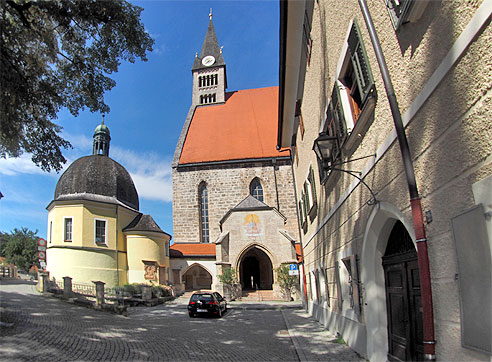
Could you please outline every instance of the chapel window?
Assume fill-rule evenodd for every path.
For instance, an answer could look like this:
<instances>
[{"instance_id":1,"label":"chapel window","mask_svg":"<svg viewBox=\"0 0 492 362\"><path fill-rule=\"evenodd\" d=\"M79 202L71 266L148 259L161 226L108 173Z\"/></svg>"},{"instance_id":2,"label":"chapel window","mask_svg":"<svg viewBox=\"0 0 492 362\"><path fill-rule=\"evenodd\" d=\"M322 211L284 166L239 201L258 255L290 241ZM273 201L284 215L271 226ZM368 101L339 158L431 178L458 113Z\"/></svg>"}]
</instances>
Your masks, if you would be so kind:
<instances>
[{"instance_id":1,"label":"chapel window","mask_svg":"<svg viewBox=\"0 0 492 362\"><path fill-rule=\"evenodd\" d=\"M64 241L68 241L66 242L72 241L72 218L65 218L64 221Z\"/></svg>"},{"instance_id":2,"label":"chapel window","mask_svg":"<svg viewBox=\"0 0 492 362\"><path fill-rule=\"evenodd\" d=\"M263 189L259 179L258 178L254 178L251 183L250 186L250 194L258 200L262 202L264 201L263 194Z\"/></svg>"},{"instance_id":3,"label":"chapel window","mask_svg":"<svg viewBox=\"0 0 492 362\"><path fill-rule=\"evenodd\" d=\"M96 219L95 220L95 243L98 244L106 244L106 220Z\"/></svg>"},{"instance_id":4,"label":"chapel window","mask_svg":"<svg viewBox=\"0 0 492 362\"><path fill-rule=\"evenodd\" d=\"M200 217L200 234L202 243L210 243L209 232L209 224L208 201L208 193L206 185L204 183L200 186L199 191Z\"/></svg>"}]
</instances>

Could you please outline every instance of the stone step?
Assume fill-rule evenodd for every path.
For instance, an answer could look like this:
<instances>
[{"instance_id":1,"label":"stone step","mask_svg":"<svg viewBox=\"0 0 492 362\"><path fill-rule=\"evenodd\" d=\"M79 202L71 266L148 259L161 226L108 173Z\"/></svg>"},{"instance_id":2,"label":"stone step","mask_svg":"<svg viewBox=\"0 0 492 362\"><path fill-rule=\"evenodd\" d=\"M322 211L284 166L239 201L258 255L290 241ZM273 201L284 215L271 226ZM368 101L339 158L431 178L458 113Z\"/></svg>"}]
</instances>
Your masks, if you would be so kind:
<instances>
[{"instance_id":1,"label":"stone step","mask_svg":"<svg viewBox=\"0 0 492 362\"><path fill-rule=\"evenodd\" d=\"M243 294L241 300L246 301L270 301L279 300L279 298L275 297L273 293L273 290L261 290L257 291L249 291L243 292Z\"/></svg>"}]
</instances>

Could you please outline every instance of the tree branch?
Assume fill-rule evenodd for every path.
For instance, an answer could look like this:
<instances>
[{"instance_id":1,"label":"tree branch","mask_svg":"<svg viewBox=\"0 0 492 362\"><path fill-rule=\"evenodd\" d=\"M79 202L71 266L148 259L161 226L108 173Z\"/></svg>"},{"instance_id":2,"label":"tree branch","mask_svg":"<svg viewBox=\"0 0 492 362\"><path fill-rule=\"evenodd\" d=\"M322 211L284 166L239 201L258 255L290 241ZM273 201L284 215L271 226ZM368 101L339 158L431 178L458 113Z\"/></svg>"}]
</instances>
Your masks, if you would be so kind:
<instances>
[{"instance_id":1,"label":"tree branch","mask_svg":"<svg viewBox=\"0 0 492 362\"><path fill-rule=\"evenodd\" d=\"M33 4L30 2L25 3L22 5L17 4L15 1L11 0L7 0L6 3L14 9L16 10L20 17L24 25L29 28L32 28L30 23L27 19L23 11L27 11Z\"/></svg>"}]
</instances>

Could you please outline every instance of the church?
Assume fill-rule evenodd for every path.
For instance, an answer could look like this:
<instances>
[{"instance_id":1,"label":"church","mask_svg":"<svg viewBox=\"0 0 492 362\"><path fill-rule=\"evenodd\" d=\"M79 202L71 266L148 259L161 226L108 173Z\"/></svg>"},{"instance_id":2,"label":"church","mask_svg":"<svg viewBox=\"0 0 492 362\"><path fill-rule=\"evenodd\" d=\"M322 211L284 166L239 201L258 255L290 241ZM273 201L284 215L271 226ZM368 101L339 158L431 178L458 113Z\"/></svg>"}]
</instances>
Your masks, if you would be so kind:
<instances>
[{"instance_id":1,"label":"church","mask_svg":"<svg viewBox=\"0 0 492 362\"><path fill-rule=\"evenodd\" d=\"M242 291L263 290L274 298L282 297L276 278L275 269L284 264L296 263L299 252L297 241L299 236L293 180L291 158L287 150L277 150L276 145L278 110L278 87L228 91L226 65L210 13L210 20L200 54L196 54L192 69L193 81L192 102L178 141L172 164L173 200L173 231L174 243L171 247L170 280L178 289L185 290L210 289L224 291L218 277L225 269L233 268Z\"/></svg>"},{"instance_id":2,"label":"church","mask_svg":"<svg viewBox=\"0 0 492 362\"><path fill-rule=\"evenodd\" d=\"M108 286L121 286L128 283L143 283L168 284L169 266L169 244L171 236L160 229L151 216L142 214L139 210L139 197L130 174L124 167L109 157L110 141L110 130L103 122L95 128L93 139L93 154L79 158L71 164L58 180L53 199L47 207L48 220L47 269L52 279L61 280L68 275L74 283L89 284L93 281L102 281Z\"/></svg>"}]
</instances>

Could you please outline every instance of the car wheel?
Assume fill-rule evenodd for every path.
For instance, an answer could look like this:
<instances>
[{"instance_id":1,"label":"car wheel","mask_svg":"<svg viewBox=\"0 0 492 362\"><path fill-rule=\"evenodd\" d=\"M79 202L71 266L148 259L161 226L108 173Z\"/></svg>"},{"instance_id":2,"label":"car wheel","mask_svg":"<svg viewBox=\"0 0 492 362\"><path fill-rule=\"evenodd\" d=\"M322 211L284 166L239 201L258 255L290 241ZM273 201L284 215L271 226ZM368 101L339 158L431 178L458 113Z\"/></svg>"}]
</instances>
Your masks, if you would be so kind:
<instances>
[{"instance_id":1,"label":"car wheel","mask_svg":"<svg viewBox=\"0 0 492 362\"><path fill-rule=\"evenodd\" d=\"M191 312L189 312L189 317L193 318L194 316L195 318L195 314Z\"/></svg>"},{"instance_id":2,"label":"car wheel","mask_svg":"<svg viewBox=\"0 0 492 362\"><path fill-rule=\"evenodd\" d=\"M218 315L218 318L221 318L222 316L222 311L219 306L217 317Z\"/></svg>"}]
</instances>

